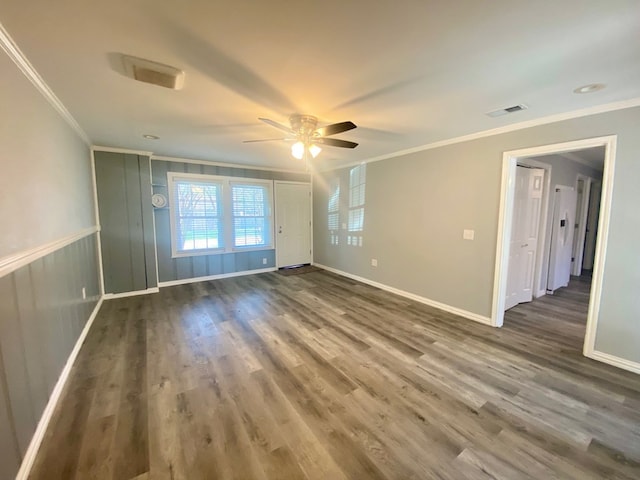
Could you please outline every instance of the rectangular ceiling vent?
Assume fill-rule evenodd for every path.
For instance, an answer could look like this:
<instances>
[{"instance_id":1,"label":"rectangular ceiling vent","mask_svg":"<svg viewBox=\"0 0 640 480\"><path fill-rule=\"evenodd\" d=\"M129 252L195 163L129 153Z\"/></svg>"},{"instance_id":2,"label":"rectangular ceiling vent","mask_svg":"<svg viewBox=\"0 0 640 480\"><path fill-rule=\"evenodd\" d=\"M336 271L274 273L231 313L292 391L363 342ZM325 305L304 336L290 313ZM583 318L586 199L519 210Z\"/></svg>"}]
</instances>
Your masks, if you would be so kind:
<instances>
[{"instance_id":1,"label":"rectangular ceiling vent","mask_svg":"<svg viewBox=\"0 0 640 480\"><path fill-rule=\"evenodd\" d=\"M529 108L525 105L523 104L519 104L517 105L493 111L486 113L486 115L492 117L496 117L516 112Z\"/></svg>"},{"instance_id":2,"label":"rectangular ceiling vent","mask_svg":"<svg viewBox=\"0 0 640 480\"><path fill-rule=\"evenodd\" d=\"M184 72L176 68L148 60L126 55L123 55L123 62L127 76L139 81L167 88L178 90L182 88L184 84Z\"/></svg>"}]
</instances>

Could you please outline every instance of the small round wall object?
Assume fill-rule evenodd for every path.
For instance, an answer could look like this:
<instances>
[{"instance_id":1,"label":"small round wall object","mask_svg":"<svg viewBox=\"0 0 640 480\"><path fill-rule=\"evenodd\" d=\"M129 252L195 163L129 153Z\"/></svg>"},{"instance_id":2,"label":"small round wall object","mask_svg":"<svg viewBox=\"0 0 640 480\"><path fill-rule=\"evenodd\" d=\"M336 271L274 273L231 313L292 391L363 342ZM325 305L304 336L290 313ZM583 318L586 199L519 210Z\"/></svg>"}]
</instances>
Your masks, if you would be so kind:
<instances>
[{"instance_id":1,"label":"small round wall object","mask_svg":"<svg viewBox=\"0 0 640 480\"><path fill-rule=\"evenodd\" d=\"M152 195L152 205L156 208L162 208L166 206L167 205L167 201L166 197L162 194L157 193Z\"/></svg>"}]
</instances>

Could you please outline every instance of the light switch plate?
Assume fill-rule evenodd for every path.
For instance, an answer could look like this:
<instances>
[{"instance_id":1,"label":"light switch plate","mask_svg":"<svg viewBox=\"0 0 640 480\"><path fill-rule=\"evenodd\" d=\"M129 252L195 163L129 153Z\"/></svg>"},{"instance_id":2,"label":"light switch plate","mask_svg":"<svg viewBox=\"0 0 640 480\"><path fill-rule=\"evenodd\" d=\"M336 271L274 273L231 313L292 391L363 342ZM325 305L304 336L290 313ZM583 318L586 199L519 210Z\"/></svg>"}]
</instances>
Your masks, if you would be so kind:
<instances>
[{"instance_id":1,"label":"light switch plate","mask_svg":"<svg viewBox=\"0 0 640 480\"><path fill-rule=\"evenodd\" d=\"M463 232L463 239L468 240L474 240L475 232L474 230L464 229Z\"/></svg>"}]
</instances>

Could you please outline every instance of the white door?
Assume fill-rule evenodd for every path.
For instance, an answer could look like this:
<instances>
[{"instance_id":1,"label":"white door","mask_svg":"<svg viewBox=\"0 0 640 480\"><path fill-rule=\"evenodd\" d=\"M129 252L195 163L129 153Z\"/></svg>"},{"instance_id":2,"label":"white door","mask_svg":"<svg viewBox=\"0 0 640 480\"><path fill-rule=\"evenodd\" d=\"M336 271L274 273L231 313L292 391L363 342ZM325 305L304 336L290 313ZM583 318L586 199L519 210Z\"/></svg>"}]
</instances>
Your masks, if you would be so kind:
<instances>
[{"instance_id":1,"label":"white door","mask_svg":"<svg viewBox=\"0 0 640 480\"><path fill-rule=\"evenodd\" d=\"M572 251L577 198L577 193L573 187L561 186L556 186L554 200L554 210L551 234L551 239L549 267L547 286L547 290L552 292L561 287L567 286L570 280Z\"/></svg>"},{"instance_id":2,"label":"white door","mask_svg":"<svg viewBox=\"0 0 640 480\"><path fill-rule=\"evenodd\" d=\"M276 244L276 264L278 268L295 265L311 263L311 195L310 184L304 183L275 182L275 194Z\"/></svg>"},{"instance_id":3,"label":"white door","mask_svg":"<svg viewBox=\"0 0 640 480\"><path fill-rule=\"evenodd\" d=\"M572 259L572 268L571 274L575 276L580 276L582 271L583 256L584 252L584 247L590 189L592 179L579 175L577 182L577 194L576 217L573 244Z\"/></svg>"},{"instance_id":4,"label":"white door","mask_svg":"<svg viewBox=\"0 0 640 480\"><path fill-rule=\"evenodd\" d=\"M544 169L529 168L517 166L514 205L509 260L509 268L507 280L507 292L505 309L509 309L519 303L532 301L534 288L533 284L537 250L543 189Z\"/></svg>"},{"instance_id":5,"label":"white door","mask_svg":"<svg viewBox=\"0 0 640 480\"><path fill-rule=\"evenodd\" d=\"M582 268L586 270L593 270L594 258L599 216L601 193L601 182L593 182L590 191L585 238L584 249L584 255L582 264Z\"/></svg>"}]
</instances>

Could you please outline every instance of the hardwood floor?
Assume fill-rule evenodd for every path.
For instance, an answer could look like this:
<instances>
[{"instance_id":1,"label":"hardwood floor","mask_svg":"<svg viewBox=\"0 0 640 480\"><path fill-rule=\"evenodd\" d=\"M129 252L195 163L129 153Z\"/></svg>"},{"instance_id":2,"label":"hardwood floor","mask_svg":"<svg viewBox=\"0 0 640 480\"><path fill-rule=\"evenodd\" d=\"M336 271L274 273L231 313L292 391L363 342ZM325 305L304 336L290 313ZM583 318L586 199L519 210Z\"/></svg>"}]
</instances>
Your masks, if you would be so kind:
<instances>
[{"instance_id":1,"label":"hardwood floor","mask_svg":"<svg viewBox=\"0 0 640 480\"><path fill-rule=\"evenodd\" d=\"M568 479L640 479L640 377L581 356L589 284L583 282L507 312L503 329L487 327L324 271L286 277L272 273L165 288L158 294L106 301L87 338L29 477L35 479L382 479Z\"/></svg>"}]
</instances>

